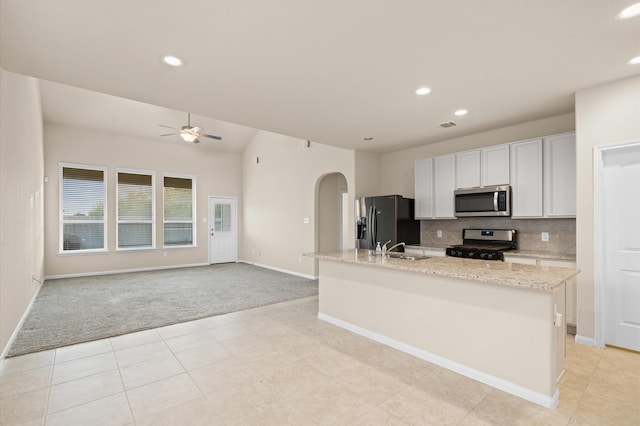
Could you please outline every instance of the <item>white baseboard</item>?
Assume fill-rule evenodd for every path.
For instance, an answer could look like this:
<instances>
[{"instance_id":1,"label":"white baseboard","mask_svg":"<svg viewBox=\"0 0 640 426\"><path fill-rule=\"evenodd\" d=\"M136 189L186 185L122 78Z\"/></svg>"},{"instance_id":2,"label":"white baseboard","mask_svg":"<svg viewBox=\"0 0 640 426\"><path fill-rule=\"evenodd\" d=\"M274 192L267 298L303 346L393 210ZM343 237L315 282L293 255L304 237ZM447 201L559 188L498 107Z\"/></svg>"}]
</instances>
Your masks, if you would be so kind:
<instances>
[{"instance_id":1,"label":"white baseboard","mask_svg":"<svg viewBox=\"0 0 640 426\"><path fill-rule=\"evenodd\" d=\"M240 262L276 271L304 278L311 279L318 279L318 276L309 275L296 272L271 266L245 260L237 260Z\"/></svg>"},{"instance_id":2,"label":"white baseboard","mask_svg":"<svg viewBox=\"0 0 640 426\"><path fill-rule=\"evenodd\" d=\"M551 397L532 390L508 381L434 354L429 352L398 341L347 322L343 321L322 313L318 313L318 318L337 326L373 340L437 365L498 389L532 402L547 408L556 408L559 400L559 393L557 389L555 394Z\"/></svg>"},{"instance_id":3,"label":"white baseboard","mask_svg":"<svg viewBox=\"0 0 640 426\"><path fill-rule=\"evenodd\" d=\"M197 263L193 264L185 264L165 266L150 267L129 269L104 271L94 272L76 273L72 274L65 274L46 276L44 280L53 279L72 278L117 274L121 273L138 272L144 272L148 271L161 270L183 268L192 267L209 266L209 263Z\"/></svg>"},{"instance_id":4,"label":"white baseboard","mask_svg":"<svg viewBox=\"0 0 640 426\"><path fill-rule=\"evenodd\" d=\"M40 284L37 289L34 293L31 299L20 320L13 331L6 345L0 354L0 359L4 359L9 351L19 331L22 327L31 309L38 294L42 287L42 282L34 278L31 278Z\"/></svg>"},{"instance_id":5,"label":"white baseboard","mask_svg":"<svg viewBox=\"0 0 640 426\"><path fill-rule=\"evenodd\" d=\"M575 336L575 341L576 343L595 347L597 346L595 340L595 339L578 335Z\"/></svg>"}]
</instances>

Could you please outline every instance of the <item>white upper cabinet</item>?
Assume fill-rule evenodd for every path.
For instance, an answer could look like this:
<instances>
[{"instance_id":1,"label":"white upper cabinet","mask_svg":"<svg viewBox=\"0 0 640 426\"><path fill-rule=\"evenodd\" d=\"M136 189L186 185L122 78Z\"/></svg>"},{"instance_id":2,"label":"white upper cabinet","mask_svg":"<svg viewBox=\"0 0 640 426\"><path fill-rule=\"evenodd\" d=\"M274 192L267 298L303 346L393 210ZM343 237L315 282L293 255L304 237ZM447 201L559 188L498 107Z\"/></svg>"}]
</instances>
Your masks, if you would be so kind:
<instances>
[{"instance_id":1,"label":"white upper cabinet","mask_svg":"<svg viewBox=\"0 0 640 426\"><path fill-rule=\"evenodd\" d=\"M501 185L506 185L510 183L510 144L504 144L480 149L461 152L455 154L456 160L456 189L472 188Z\"/></svg>"},{"instance_id":2,"label":"white upper cabinet","mask_svg":"<svg viewBox=\"0 0 640 426\"><path fill-rule=\"evenodd\" d=\"M434 157L434 218L445 219L455 218L454 211L454 195L456 174L455 171L455 154Z\"/></svg>"},{"instance_id":3,"label":"white upper cabinet","mask_svg":"<svg viewBox=\"0 0 640 426\"><path fill-rule=\"evenodd\" d=\"M480 159L481 155L480 150L473 150L456 153L455 158L456 163L455 168L456 172L455 175L456 189L472 188L481 186L480 177L480 166L481 162Z\"/></svg>"},{"instance_id":4,"label":"white upper cabinet","mask_svg":"<svg viewBox=\"0 0 640 426\"><path fill-rule=\"evenodd\" d=\"M418 160L415 163L415 219L447 219L454 218L455 160L455 155L452 154L443 156Z\"/></svg>"},{"instance_id":5,"label":"white upper cabinet","mask_svg":"<svg viewBox=\"0 0 640 426\"><path fill-rule=\"evenodd\" d=\"M576 154L575 133L566 133L568 134L555 135L544 139L544 216L549 217L576 217Z\"/></svg>"},{"instance_id":6,"label":"white upper cabinet","mask_svg":"<svg viewBox=\"0 0 640 426\"><path fill-rule=\"evenodd\" d=\"M510 147L512 199L512 217L517 218L534 218L543 216L543 143L542 139L535 139L531 140L513 143Z\"/></svg>"},{"instance_id":7,"label":"white upper cabinet","mask_svg":"<svg viewBox=\"0 0 640 426\"><path fill-rule=\"evenodd\" d=\"M434 217L433 198L434 194L433 169L433 158L427 158L425 159L417 160L415 163L415 202L414 206L416 219L430 219Z\"/></svg>"},{"instance_id":8,"label":"white upper cabinet","mask_svg":"<svg viewBox=\"0 0 640 426\"><path fill-rule=\"evenodd\" d=\"M576 161L575 132L507 144L503 144L436 157L417 160L415 164L415 218L420 219L454 219L454 189L485 187L510 184L512 189L511 197L513 218L572 218L576 216Z\"/></svg>"},{"instance_id":9,"label":"white upper cabinet","mask_svg":"<svg viewBox=\"0 0 640 426\"><path fill-rule=\"evenodd\" d=\"M503 144L485 148L481 150L481 180L480 185L484 187L488 186L505 185L510 183L510 144Z\"/></svg>"}]
</instances>

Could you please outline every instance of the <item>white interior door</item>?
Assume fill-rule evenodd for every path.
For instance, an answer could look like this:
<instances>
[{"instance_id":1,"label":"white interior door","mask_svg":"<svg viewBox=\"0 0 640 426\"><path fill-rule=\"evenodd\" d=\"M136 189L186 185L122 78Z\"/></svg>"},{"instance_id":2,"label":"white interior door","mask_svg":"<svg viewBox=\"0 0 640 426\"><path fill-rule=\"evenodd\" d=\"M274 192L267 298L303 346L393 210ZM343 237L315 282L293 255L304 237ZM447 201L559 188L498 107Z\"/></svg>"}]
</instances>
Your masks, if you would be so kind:
<instances>
[{"instance_id":1,"label":"white interior door","mask_svg":"<svg viewBox=\"0 0 640 426\"><path fill-rule=\"evenodd\" d=\"M632 146L604 151L603 157L604 176L602 199L605 224L603 236L604 248L604 331L606 344L640 351L640 189L640 143Z\"/></svg>"},{"instance_id":2,"label":"white interior door","mask_svg":"<svg viewBox=\"0 0 640 426\"><path fill-rule=\"evenodd\" d=\"M233 198L219 197L209 197L209 264L220 263L237 262L237 216L236 212L237 204L237 199Z\"/></svg>"}]
</instances>

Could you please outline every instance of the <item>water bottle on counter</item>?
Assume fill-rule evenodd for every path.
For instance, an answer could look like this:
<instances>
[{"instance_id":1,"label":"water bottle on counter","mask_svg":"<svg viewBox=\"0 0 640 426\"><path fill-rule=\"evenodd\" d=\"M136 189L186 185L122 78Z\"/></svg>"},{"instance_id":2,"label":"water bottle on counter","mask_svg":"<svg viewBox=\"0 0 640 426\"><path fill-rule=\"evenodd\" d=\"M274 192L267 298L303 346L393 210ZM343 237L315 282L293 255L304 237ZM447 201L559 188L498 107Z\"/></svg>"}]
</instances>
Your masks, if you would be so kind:
<instances>
[{"instance_id":1,"label":"water bottle on counter","mask_svg":"<svg viewBox=\"0 0 640 426\"><path fill-rule=\"evenodd\" d=\"M380 256L382 255L382 251L381 247L380 242L377 242L377 245L375 250L376 256Z\"/></svg>"}]
</instances>

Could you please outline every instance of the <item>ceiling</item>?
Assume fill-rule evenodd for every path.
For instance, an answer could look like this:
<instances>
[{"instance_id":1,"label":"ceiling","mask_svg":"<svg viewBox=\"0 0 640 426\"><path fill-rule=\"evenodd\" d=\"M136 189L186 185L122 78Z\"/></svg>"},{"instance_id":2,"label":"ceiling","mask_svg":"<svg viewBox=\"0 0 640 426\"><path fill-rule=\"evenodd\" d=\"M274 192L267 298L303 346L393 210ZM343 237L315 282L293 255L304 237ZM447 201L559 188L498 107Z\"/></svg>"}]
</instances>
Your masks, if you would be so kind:
<instances>
[{"instance_id":1,"label":"ceiling","mask_svg":"<svg viewBox=\"0 0 640 426\"><path fill-rule=\"evenodd\" d=\"M580 89L640 73L640 65L628 65L630 58L640 55L640 17L624 20L615 19L618 12L636 0L462 0L350 1L166 0L89 2L80 0L0 0L0 63L3 69L63 84L43 83L43 103L46 120L155 138L163 132L157 125L183 126L187 110L196 115L192 122L223 137L226 149L241 149L257 128L341 147L386 152L574 111L574 93ZM160 59L169 53L185 61L181 68L168 67ZM417 96L414 91L425 85L433 90L428 96ZM470 110L467 116L457 118L452 113L461 107ZM459 125L444 130L437 124L452 120Z\"/></svg>"}]
</instances>

